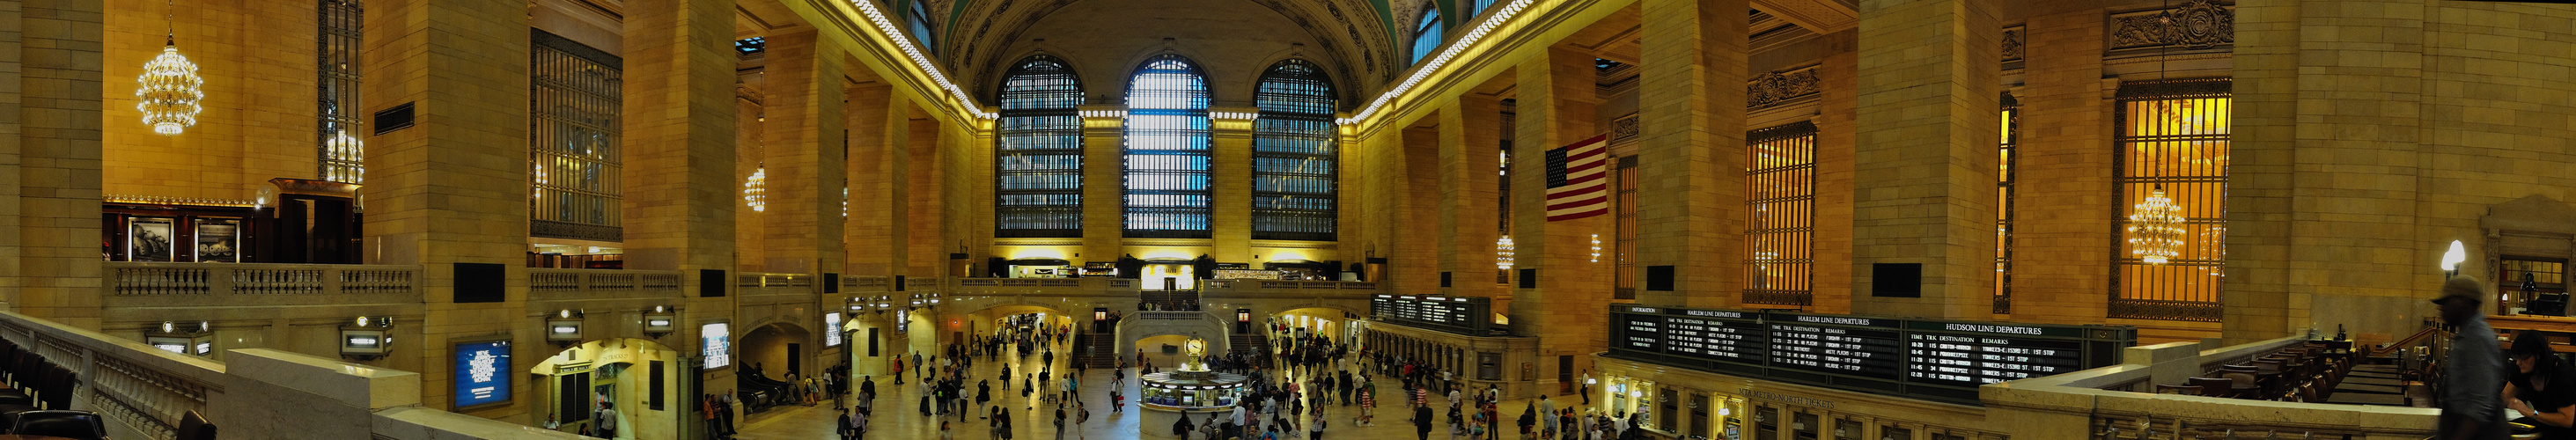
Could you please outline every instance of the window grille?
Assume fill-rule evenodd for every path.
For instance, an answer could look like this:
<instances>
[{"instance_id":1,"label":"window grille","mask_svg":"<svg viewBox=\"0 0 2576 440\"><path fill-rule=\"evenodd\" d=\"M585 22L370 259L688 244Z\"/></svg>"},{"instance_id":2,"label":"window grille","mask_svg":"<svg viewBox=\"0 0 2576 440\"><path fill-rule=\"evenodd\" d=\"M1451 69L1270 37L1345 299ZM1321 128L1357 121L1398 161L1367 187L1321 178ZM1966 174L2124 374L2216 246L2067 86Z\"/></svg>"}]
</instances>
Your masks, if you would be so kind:
<instances>
[{"instance_id":1,"label":"window grille","mask_svg":"<svg viewBox=\"0 0 2576 440\"><path fill-rule=\"evenodd\" d=\"M921 47L925 53L934 55L938 52L932 26L933 17L929 14L925 4L927 0L912 0L909 8L910 12L906 18L912 36Z\"/></svg>"},{"instance_id":2,"label":"window grille","mask_svg":"<svg viewBox=\"0 0 2576 440\"><path fill-rule=\"evenodd\" d=\"M622 59L541 30L532 30L530 114L531 236L604 241L622 240L620 125Z\"/></svg>"},{"instance_id":3,"label":"window grille","mask_svg":"<svg viewBox=\"0 0 2576 440\"><path fill-rule=\"evenodd\" d=\"M1149 59L1135 73L1128 88L1124 146L1124 236L1142 238L1208 238L1210 209L1210 147L1209 94L1202 74L1192 61L1178 55L1166 54Z\"/></svg>"},{"instance_id":4,"label":"window grille","mask_svg":"<svg viewBox=\"0 0 2576 440\"><path fill-rule=\"evenodd\" d=\"M1992 312L1998 314L2011 313L2011 277L2010 268L2014 202L2014 183L2018 120L2018 101L2008 93L2001 98L1998 185L1996 205L1998 211L1997 230L1997 254L1995 262L1995 288Z\"/></svg>"},{"instance_id":5,"label":"window grille","mask_svg":"<svg viewBox=\"0 0 2576 440\"><path fill-rule=\"evenodd\" d=\"M1082 122L1076 110L1083 101L1081 86L1073 70L1058 59L1039 54L1019 63L1005 74L998 101L1000 117L997 123L995 224L997 237L1040 237L1063 238L1081 237L1083 168Z\"/></svg>"},{"instance_id":6,"label":"window grille","mask_svg":"<svg viewBox=\"0 0 2576 440\"><path fill-rule=\"evenodd\" d=\"M1616 187L1614 206L1616 218L1613 255L1616 272L1615 279L1614 299L1636 299L1637 277L1633 257L1636 250L1638 230L1637 217L1638 160L1636 155L1618 157L1614 183Z\"/></svg>"},{"instance_id":7,"label":"window grille","mask_svg":"<svg viewBox=\"0 0 2576 440\"><path fill-rule=\"evenodd\" d=\"M1260 78L1254 99L1260 113L1254 122L1252 239L1328 241L1336 240L1337 198L1337 128L1333 122L1336 103L1331 82L1319 67L1304 60L1290 59L1271 66Z\"/></svg>"},{"instance_id":8,"label":"window grille","mask_svg":"<svg viewBox=\"0 0 2576 440\"><path fill-rule=\"evenodd\" d=\"M359 92L363 7L359 0L321 0L318 10L320 24L317 41L319 126L318 135L318 173L321 180L363 184L364 168L363 139L368 135L361 128Z\"/></svg>"},{"instance_id":9,"label":"window grille","mask_svg":"<svg viewBox=\"0 0 2576 440\"><path fill-rule=\"evenodd\" d=\"M1438 5L1426 1L1421 16L1415 27L1414 40L1412 46L1411 63L1418 63L1436 50L1443 42L1443 34Z\"/></svg>"},{"instance_id":10,"label":"window grille","mask_svg":"<svg viewBox=\"0 0 2576 440\"><path fill-rule=\"evenodd\" d=\"M2119 318L2217 322L2222 314L2219 308L2225 251L2225 203L2231 128L2230 81L2222 78L2125 83L2117 93L2116 106L2114 200L2119 200L2115 217L2109 316ZM2147 264L2136 256L2127 231L2129 212L2159 186L2182 208L2184 234L2178 255L2165 264Z\"/></svg>"},{"instance_id":11,"label":"window grille","mask_svg":"<svg viewBox=\"0 0 2576 440\"><path fill-rule=\"evenodd\" d=\"M740 39L735 41L734 46L739 55L746 56L761 53L765 51L765 37L752 37L750 38Z\"/></svg>"},{"instance_id":12,"label":"window grille","mask_svg":"<svg viewBox=\"0 0 2576 440\"><path fill-rule=\"evenodd\" d=\"M1746 260L1744 302L1750 304L1812 305L1812 278L1814 238L1815 166L1814 157L1817 128L1811 123L1801 122L1753 131L1746 136L1749 144L1746 239L1748 252Z\"/></svg>"}]
</instances>

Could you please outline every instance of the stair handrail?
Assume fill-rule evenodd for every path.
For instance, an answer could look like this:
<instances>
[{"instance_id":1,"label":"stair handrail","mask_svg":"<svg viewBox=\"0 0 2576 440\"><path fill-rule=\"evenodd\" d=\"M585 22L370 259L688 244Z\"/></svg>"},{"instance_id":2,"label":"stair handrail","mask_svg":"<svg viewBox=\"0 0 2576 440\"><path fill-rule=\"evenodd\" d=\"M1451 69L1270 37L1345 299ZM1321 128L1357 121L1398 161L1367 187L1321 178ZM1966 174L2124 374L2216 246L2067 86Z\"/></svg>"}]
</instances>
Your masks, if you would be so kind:
<instances>
[{"instance_id":1,"label":"stair handrail","mask_svg":"<svg viewBox=\"0 0 2576 440\"><path fill-rule=\"evenodd\" d=\"M2427 326L2416 333L2400 340L2378 347L2369 350L2369 357L2378 357L2387 356L2411 346L2423 339L2439 332L2440 326Z\"/></svg>"}]
</instances>

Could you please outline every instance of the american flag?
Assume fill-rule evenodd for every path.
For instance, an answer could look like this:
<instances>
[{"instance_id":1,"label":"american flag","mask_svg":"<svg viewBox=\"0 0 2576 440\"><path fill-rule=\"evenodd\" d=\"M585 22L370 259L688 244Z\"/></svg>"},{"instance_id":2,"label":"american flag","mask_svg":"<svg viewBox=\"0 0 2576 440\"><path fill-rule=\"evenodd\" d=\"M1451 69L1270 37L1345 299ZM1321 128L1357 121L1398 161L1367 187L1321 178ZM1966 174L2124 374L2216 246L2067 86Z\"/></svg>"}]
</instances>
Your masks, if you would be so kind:
<instances>
[{"instance_id":1,"label":"american flag","mask_svg":"<svg viewBox=\"0 0 2576 440\"><path fill-rule=\"evenodd\" d=\"M1608 134L1586 139L1565 147L1548 150L1546 158L1547 172L1546 213L1548 221L1570 220L1600 215L1607 212L1609 208L1605 164L1607 158L1606 141Z\"/></svg>"}]
</instances>

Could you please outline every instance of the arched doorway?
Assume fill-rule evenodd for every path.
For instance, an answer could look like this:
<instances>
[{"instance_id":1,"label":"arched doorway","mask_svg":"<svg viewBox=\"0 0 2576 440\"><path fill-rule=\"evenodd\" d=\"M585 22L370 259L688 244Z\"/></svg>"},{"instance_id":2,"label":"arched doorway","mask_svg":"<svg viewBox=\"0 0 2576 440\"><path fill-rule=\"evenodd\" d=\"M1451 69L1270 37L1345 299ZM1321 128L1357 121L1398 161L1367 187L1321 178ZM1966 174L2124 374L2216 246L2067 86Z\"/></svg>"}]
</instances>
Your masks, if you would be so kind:
<instances>
[{"instance_id":1,"label":"arched doorway","mask_svg":"<svg viewBox=\"0 0 2576 440\"><path fill-rule=\"evenodd\" d=\"M684 398L695 391L683 389L682 371L691 369L682 363L679 352L649 340L620 338L584 342L564 349L528 370L538 385L531 417L541 425L564 432L583 432L599 423L598 417L609 413L616 416L616 439L678 438L680 430L678 422L697 400ZM612 411L605 413L599 410L604 406Z\"/></svg>"},{"instance_id":2,"label":"arched doorway","mask_svg":"<svg viewBox=\"0 0 2576 440\"><path fill-rule=\"evenodd\" d=\"M743 336L737 347L737 365L743 366L742 374L759 374L765 379L776 381L784 380L791 372L798 378L808 377L814 371L805 363L818 348L811 346L808 341L815 340L809 330L796 324L785 322L775 322L755 328Z\"/></svg>"}]
</instances>

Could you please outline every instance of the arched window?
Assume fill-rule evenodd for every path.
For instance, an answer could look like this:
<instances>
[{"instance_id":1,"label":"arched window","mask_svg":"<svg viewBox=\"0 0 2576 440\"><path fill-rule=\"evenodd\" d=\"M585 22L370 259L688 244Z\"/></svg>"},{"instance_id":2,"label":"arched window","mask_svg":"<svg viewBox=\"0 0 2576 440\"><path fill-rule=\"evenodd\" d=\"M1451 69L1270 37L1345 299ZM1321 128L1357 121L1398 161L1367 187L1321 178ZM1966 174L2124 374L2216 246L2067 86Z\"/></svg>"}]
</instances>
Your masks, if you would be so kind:
<instances>
[{"instance_id":1,"label":"arched window","mask_svg":"<svg viewBox=\"0 0 2576 440\"><path fill-rule=\"evenodd\" d=\"M1411 58L1411 63L1418 63L1439 47L1443 41L1439 7L1433 3L1427 2L1415 29Z\"/></svg>"},{"instance_id":2,"label":"arched window","mask_svg":"<svg viewBox=\"0 0 2576 440\"><path fill-rule=\"evenodd\" d=\"M1081 236L1082 136L1082 125L1076 109L1084 100L1080 85L1072 69L1054 57L1039 54L1022 61L1004 74L999 92L999 117L996 130L995 236L1069 238Z\"/></svg>"},{"instance_id":3,"label":"arched window","mask_svg":"<svg viewBox=\"0 0 2576 440\"><path fill-rule=\"evenodd\" d=\"M1468 7L1464 16L1470 18L1474 17L1491 7L1497 0L1468 0Z\"/></svg>"},{"instance_id":4,"label":"arched window","mask_svg":"<svg viewBox=\"0 0 2576 440\"><path fill-rule=\"evenodd\" d=\"M1124 236L1129 237L1172 238L1208 238L1210 209L1210 142L1209 97L1203 74L1192 60L1167 53L1148 60L1133 74L1128 88L1124 146Z\"/></svg>"},{"instance_id":5,"label":"arched window","mask_svg":"<svg viewBox=\"0 0 2576 440\"><path fill-rule=\"evenodd\" d=\"M1260 77L1254 99L1260 113L1254 123L1252 239L1335 241L1337 172L1334 114L1336 107L1332 85L1321 69L1308 61L1293 59L1274 64Z\"/></svg>"},{"instance_id":6,"label":"arched window","mask_svg":"<svg viewBox=\"0 0 2576 440\"><path fill-rule=\"evenodd\" d=\"M922 47L924 52L935 54L937 47L931 25L932 19L925 6L926 0L912 0L909 8L910 12L906 17L910 30L911 36Z\"/></svg>"}]
</instances>

